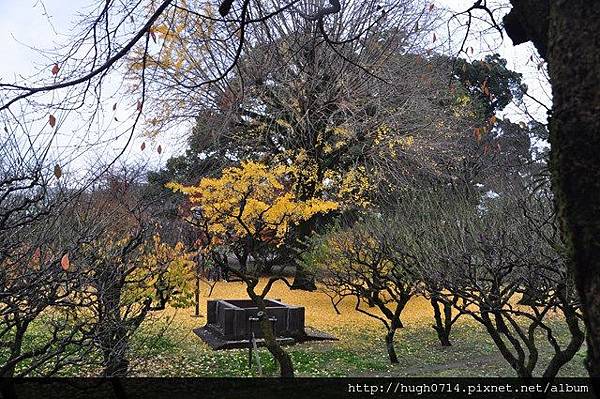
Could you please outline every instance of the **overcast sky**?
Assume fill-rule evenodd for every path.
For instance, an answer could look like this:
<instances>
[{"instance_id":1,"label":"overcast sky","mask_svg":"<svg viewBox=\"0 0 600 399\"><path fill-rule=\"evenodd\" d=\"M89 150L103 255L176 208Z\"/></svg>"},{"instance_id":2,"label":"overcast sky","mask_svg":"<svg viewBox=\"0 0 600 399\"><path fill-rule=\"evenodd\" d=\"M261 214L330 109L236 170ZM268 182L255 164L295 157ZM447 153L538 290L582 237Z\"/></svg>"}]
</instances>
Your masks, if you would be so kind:
<instances>
[{"instance_id":1,"label":"overcast sky","mask_svg":"<svg viewBox=\"0 0 600 399\"><path fill-rule=\"evenodd\" d=\"M50 71L48 65L52 65L57 59L48 58L40 50L51 49L69 42L70 34L76 26L80 13L84 14L87 9L98 4L98 0L20 0L0 0L0 52L3 60L0 64L0 79L9 82L33 75L41 69ZM126 142L129 124L114 122L112 112L106 119L110 122L89 128L81 125L82 120L75 115L67 115L65 121L59 120L59 132L54 153L56 158L60 158L66 174L78 172L83 168L92 168L111 159L120 152ZM128 161L148 163L152 168L162 164L173 154L182 151L184 142L171 137L160 137L155 140L149 139L138 133L122 158ZM121 121L125 121L127 110L120 107L114 115ZM79 148L82 142L88 149L84 152ZM160 144L162 151L160 155L155 151ZM145 143L146 151L141 151L141 143ZM111 111L112 102L104 105ZM100 145L90 145L96 141L101 141ZM87 137L81 137L85 130Z\"/></svg>"},{"instance_id":2,"label":"overcast sky","mask_svg":"<svg viewBox=\"0 0 600 399\"><path fill-rule=\"evenodd\" d=\"M31 75L42 66L51 65L55 60L45 58L37 49L47 49L66 42L72 28L78 19L78 14L95 3L89 0L43 0L43 4L40 0L0 0L0 53L2 57L0 64L0 76L3 81L13 81L18 74L25 76ZM530 56L536 53L531 44L514 46L507 36L501 42L498 34L486 36L487 42L483 41L475 29L469 38L468 47L473 47L475 51L473 58L482 58L492 50L499 52L507 60L510 68L523 74L532 94L537 98L549 105L550 100L549 87L540 77L536 62L530 62ZM139 135L125 155L129 159L143 160L155 166L161 164L171 155L183 151L185 140L175 137L159 137L155 143ZM449 9L458 12L463 11L471 5L473 0L434 0L436 7ZM105 156L120 149L124 142L117 140L98 148L92 156ZM73 143L73 138L77 136L77 129L72 122L66 121L62 143ZM510 108L499 117L509 117L513 122L527 119L514 108ZM545 111L541 108L531 104L531 112L539 119L545 120ZM461 30L457 29L457 24L452 24L451 31L455 42L461 38ZM161 156L154 151L159 143L164 150ZM148 142L145 153L140 150L141 142ZM441 31L439 38L447 34ZM118 136L117 130L111 134Z\"/></svg>"}]
</instances>

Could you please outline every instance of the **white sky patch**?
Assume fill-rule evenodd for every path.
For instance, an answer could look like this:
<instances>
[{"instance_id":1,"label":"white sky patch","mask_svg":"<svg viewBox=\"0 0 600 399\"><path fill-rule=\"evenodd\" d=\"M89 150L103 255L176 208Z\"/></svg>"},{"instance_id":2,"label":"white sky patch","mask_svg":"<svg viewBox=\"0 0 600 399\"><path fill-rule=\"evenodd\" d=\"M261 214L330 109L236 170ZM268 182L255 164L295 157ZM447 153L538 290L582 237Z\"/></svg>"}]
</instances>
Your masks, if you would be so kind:
<instances>
[{"instance_id":1,"label":"white sky patch","mask_svg":"<svg viewBox=\"0 0 600 399\"><path fill-rule=\"evenodd\" d=\"M477 209L480 214L482 214L486 212L488 208L487 209L487 204L491 201L501 196L497 193L492 190L489 190L481 196Z\"/></svg>"},{"instance_id":2,"label":"white sky patch","mask_svg":"<svg viewBox=\"0 0 600 399\"><path fill-rule=\"evenodd\" d=\"M500 195L492 190L488 190L484 195L484 198L490 199L494 199L499 197Z\"/></svg>"},{"instance_id":3,"label":"white sky patch","mask_svg":"<svg viewBox=\"0 0 600 399\"><path fill-rule=\"evenodd\" d=\"M329 178L325 178L324 180L323 178L323 186L327 188L331 187L332 186L334 182L333 180Z\"/></svg>"}]
</instances>

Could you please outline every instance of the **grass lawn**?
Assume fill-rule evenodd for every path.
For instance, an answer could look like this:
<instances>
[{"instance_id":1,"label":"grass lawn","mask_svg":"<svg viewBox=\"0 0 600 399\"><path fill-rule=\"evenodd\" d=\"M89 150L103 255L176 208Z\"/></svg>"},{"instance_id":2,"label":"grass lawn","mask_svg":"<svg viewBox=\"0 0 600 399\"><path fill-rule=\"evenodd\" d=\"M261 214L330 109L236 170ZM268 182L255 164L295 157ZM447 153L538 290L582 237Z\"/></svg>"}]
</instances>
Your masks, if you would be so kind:
<instances>
[{"instance_id":1,"label":"grass lawn","mask_svg":"<svg viewBox=\"0 0 600 399\"><path fill-rule=\"evenodd\" d=\"M397 331L395 344L400 363L396 365L389 364L383 341L385 329L380 321L372 319L355 311L351 300L340 303L341 316L335 313L326 295L318 292L291 291L281 282L277 282L269 297L281 299L286 303L306 306L306 324L337 336L339 341L332 342L316 342L286 347L293 359L297 375L318 377L329 376L515 376L513 371L499 353L482 326L465 316L456 323L451 338L454 346L447 348L441 347L432 328L432 311L428 301L422 297L414 298L408 303L402 318L406 327ZM205 318L192 318L193 309L176 310L170 309L146 323L132 344L132 373L138 376L257 376L257 367L248 368L248 350L213 351L190 330L206 323ZM227 298L246 298L243 283L219 283L212 294L212 299ZM587 376L583 365L584 353L583 347L572 361L562 369L560 376ZM264 375L277 375L277 370L267 350L262 347L259 351ZM548 347L542 345L539 364L544 364L544 353L548 354ZM206 313L206 298L202 298L203 306L202 313ZM564 328L560 320L555 320L556 328ZM540 344L546 340L540 335Z\"/></svg>"}]
</instances>

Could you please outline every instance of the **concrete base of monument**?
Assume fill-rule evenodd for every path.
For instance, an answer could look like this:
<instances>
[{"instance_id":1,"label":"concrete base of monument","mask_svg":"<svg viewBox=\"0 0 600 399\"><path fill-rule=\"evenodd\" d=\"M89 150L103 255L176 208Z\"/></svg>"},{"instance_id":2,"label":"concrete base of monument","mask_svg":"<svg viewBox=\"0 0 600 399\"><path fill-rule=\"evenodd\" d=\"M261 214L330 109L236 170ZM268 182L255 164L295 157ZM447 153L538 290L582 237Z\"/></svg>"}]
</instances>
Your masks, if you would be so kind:
<instances>
[{"instance_id":1,"label":"concrete base of monument","mask_svg":"<svg viewBox=\"0 0 600 399\"><path fill-rule=\"evenodd\" d=\"M207 304L207 322L205 326L195 329L194 332L212 348L216 350L222 349L247 348L251 345L250 337L254 336L258 346L264 346L264 341L257 317L258 310L252 301L241 299L209 300ZM273 330L280 345L288 345L310 341L338 340L335 337L305 325L305 308L286 304L276 299L265 299L266 313L273 324Z\"/></svg>"},{"instance_id":2,"label":"concrete base of monument","mask_svg":"<svg viewBox=\"0 0 600 399\"><path fill-rule=\"evenodd\" d=\"M243 349L247 348L251 345L250 340L246 339L232 340L228 340L212 329L208 325L192 330L197 335L210 347L214 350L237 349ZM324 332L309 327L305 327L305 336L291 337L276 337L278 343L283 346L298 344L311 341L337 341L337 338ZM257 338L256 341L258 347L264 347L264 338Z\"/></svg>"}]
</instances>

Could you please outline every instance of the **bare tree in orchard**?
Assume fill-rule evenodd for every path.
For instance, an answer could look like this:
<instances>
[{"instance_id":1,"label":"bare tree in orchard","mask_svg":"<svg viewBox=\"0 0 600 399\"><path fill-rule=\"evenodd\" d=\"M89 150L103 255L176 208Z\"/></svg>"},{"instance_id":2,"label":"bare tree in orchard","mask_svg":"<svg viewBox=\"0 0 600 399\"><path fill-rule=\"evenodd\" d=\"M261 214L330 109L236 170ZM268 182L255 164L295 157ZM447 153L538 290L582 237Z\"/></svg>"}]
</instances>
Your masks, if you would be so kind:
<instances>
[{"instance_id":1,"label":"bare tree in orchard","mask_svg":"<svg viewBox=\"0 0 600 399\"><path fill-rule=\"evenodd\" d=\"M349 226L342 226L335 228L324 235L313 239L314 250L304 256L304 262L314 269L320 282L327 285L328 289L334 291L341 299L346 298L355 300L355 310L381 322L386 327L385 344L390 363L399 363L394 346L394 339L397 329L404 327L401 318L402 312L410 299L418 293L418 281L410 271L413 266L413 257L406 253L402 253L396 236L385 228L386 221L376 216L372 216Z\"/></svg>"},{"instance_id":2,"label":"bare tree in orchard","mask_svg":"<svg viewBox=\"0 0 600 399\"><path fill-rule=\"evenodd\" d=\"M19 376L54 375L69 365L81 363L84 354L73 349L80 344L89 343L84 334L83 325L76 319L73 309L80 302L70 294L81 288L81 280L71 278L65 273L69 266L69 253L74 254L85 236L73 237L64 227L70 213L66 207L71 198L71 194L52 184L60 170L47 166L47 153L44 148L38 149L31 143L41 139L21 126L4 128L0 134L0 292L0 376L6 377ZM34 326L43 322L47 330L47 338L32 342L30 333ZM33 139L24 143L23 137Z\"/></svg>"},{"instance_id":3,"label":"bare tree in orchard","mask_svg":"<svg viewBox=\"0 0 600 399\"><path fill-rule=\"evenodd\" d=\"M88 334L100 357L99 364L102 368L102 375L112 377L125 377L132 369L130 351L132 337L138 331L142 324L153 312L164 310L167 304L177 307L191 305L193 292L191 277L195 264L192 253L187 253L181 243L171 245L161 241L159 221L154 218L151 212L153 204L143 197L143 187L138 181L142 170L130 167L120 171L116 170L94 184L94 188L71 205L78 213L71 227L72 231L78 232L78 225L86 226L95 223L99 232L88 241L80 245L78 256L73 262L72 275L82 281L82 294L88 301L87 306L80 306L81 318L88 321Z\"/></svg>"},{"instance_id":4,"label":"bare tree in orchard","mask_svg":"<svg viewBox=\"0 0 600 399\"><path fill-rule=\"evenodd\" d=\"M424 255L433 260L429 267L444 270L436 274L443 278L444 294L459 313L468 315L483 325L503 357L520 377L541 376L552 379L565 364L573 358L583 343L582 316L565 250L551 206L551 194L542 190L532 194L534 198L506 195L490 200L482 207L475 209L466 201L450 197L450 202L431 201L431 213L436 215L437 225L436 233L437 240L429 241L430 237L423 236L429 247L421 247ZM540 355L539 331L553 350L552 355L543 364ZM562 343L556 332L563 322L570 333ZM528 294L531 300L526 303L518 303L518 297ZM552 317L558 313L560 318Z\"/></svg>"}]
</instances>

